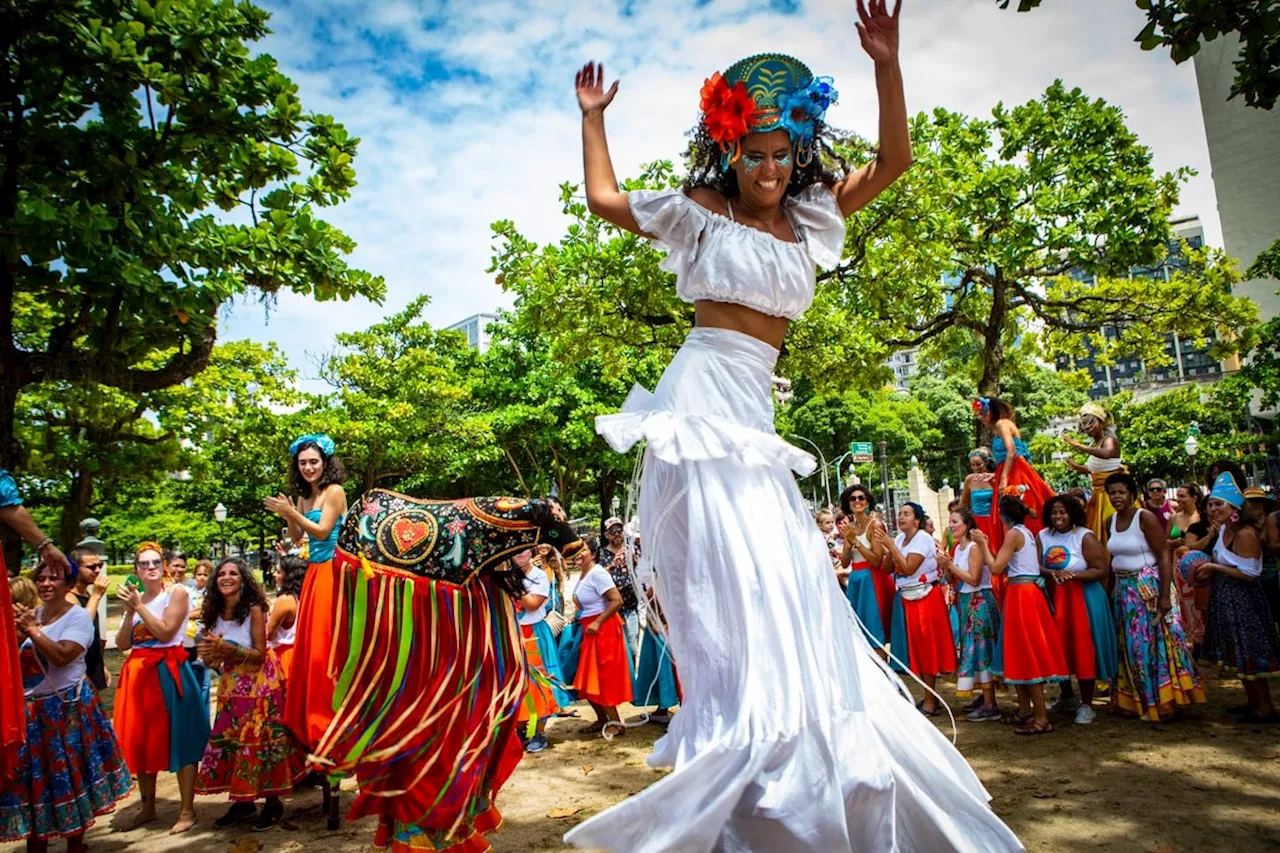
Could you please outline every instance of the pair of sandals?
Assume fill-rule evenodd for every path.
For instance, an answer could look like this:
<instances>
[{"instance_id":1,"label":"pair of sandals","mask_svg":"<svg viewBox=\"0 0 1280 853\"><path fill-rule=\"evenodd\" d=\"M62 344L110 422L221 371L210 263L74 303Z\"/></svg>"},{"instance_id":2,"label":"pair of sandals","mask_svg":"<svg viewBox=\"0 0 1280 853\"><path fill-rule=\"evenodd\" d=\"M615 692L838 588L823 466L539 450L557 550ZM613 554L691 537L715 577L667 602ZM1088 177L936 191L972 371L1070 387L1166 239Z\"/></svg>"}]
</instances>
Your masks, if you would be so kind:
<instances>
[{"instance_id":1,"label":"pair of sandals","mask_svg":"<svg viewBox=\"0 0 1280 853\"><path fill-rule=\"evenodd\" d=\"M610 740L617 737L626 736L626 724L620 721L611 721L598 721L580 729L578 733L586 735L599 734L603 739ZM617 729L611 734L610 729Z\"/></svg>"},{"instance_id":2,"label":"pair of sandals","mask_svg":"<svg viewBox=\"0 0 1280 853\"><path fill-rule=\"evenodd\" d=\"M1013 734L1029 736L1049 734L1054 732L1055 728L1052 722L1041 724L1036 721L1033 715L1021 715L1015 711L1002 716L1000 721L1002 724L1015 726Z\"/></svg>"},{"instance_id":3,"label":"pair of sandals","mask_svg":"<svg viewBox=\"0 0 1280 853\"><path fill-rule=\"evenodd\" d=\"M1271 714L1264 716L1260 715L1253 709L1247 705L1238 705L1226 709L1227 713L1238 716L1241 723L1248 724L1266 724L1271 725L1280 724L1280 713L1273 709Z\"/></svg>"}]
</instances>

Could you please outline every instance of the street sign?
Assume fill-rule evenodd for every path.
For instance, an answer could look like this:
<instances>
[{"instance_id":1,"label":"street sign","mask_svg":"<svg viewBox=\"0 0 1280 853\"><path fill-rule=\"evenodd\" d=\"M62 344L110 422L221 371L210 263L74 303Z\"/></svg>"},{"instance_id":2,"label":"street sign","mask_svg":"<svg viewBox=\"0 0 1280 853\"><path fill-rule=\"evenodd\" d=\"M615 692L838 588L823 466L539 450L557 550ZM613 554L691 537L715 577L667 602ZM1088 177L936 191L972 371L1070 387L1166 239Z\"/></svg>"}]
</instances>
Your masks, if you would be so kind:
<instances>
[{"instance_id":1,"label":"street sign","mask_svg":"<svg viewBox=\"0 0 1280 853\"><path fill-rule=\"evenodd\" d=\"M874 456L872 443L868 442L851 442L849 449L853 463L868 463L874 461Z\"/></svg>"}]
</instances>

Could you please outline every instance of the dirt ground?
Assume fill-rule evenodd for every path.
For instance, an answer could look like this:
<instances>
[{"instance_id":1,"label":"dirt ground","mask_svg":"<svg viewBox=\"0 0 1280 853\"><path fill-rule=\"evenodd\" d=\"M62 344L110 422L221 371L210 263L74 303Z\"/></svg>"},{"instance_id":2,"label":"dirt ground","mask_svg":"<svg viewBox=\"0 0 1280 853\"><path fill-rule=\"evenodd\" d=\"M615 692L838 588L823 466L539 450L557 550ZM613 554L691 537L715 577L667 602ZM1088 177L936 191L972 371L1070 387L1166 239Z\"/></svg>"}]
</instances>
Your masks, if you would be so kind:
<instances>
[{"instance_id":1,"label":"dirt ground","mask_svg":"<svg viewBox=\"0 0 1280 853\"><path fill-rule=\"evenodd\" d=\"M1096 725L1075 727L1069 718L1056 719L1057 733L1027 739L996 723L959 723L958 745L993 795L993 806L1032 851L1131 851L1153 853L1212 850L1246 853L1280 851L1280 727L1236 726L1222 710L1244 699L1238 682L1209 682L1209 704L1187 711L1173 724L1149 725L1100 713ZM490 838L497 853L549 853L569 850L560 839L569 827L650 784L662 774L644 764L652 743L662 732L655 726L634 727L625 738L611 742L576 734L584 719L554 719L548 730L555 747L539 755L526 757L498 798L506 825ZM265 833L213 830L212 821L226 809L225 797L198 798L199 825L184 836L170 837L165 831L177 816L176 783L168 773L160 777L160 823L132 832L114 832L112 826L128 818L136 805L136 791L115 815L103 818L86 836L92 853L281 853L321 849L331 853L353 853L367 849L373 828L370 820L344 824L337 833L326 832L319 790L304 791L286 802L288 823ZM109 652L108 668L118 672L119 655ZM21 849L21 845L0 845L2 853ZM577 711L589 720L591 711L579 705Z\"/></svg>"}]
</instances>

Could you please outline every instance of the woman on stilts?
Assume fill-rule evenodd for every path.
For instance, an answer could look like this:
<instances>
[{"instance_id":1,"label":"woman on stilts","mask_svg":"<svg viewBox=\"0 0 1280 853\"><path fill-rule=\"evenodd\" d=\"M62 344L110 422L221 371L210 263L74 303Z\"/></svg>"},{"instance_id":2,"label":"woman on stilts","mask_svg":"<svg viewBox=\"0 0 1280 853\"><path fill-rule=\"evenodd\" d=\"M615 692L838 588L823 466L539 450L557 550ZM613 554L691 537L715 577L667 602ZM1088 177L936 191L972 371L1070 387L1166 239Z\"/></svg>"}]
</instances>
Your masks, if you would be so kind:
<instances>
[{"instance_id":1,"label":"woman on stilts","mask_svg":"<svg viewBox=\"0 0 1280 853\"><path fill-rule=\"evenodd\" d=\"M962 757L913 706L860 631L832 570L830 555L792 476L814 471L815 461L775 432L771 377L789 321L800 316L814 300L815 264L828 268L840 262L846 218L878 195L911 164L911 148L898 59L898 10L872 0L869 10L859 1L857 29L864 49L874 62L880 101L880 149L873 163L849 171L825 143L824 112L837 96L832 84L789 56L763 53L740 61L705 84L691 176L685 190L620 192L608 153L603 117L618 88L604 88L603 70L590 63L577 75L577 93L582 112L587 204L593 213L624 229L651 239L667 256L662 266L676 275L677 294L695 305L696 325L652 393L634 388L620 414L597 418L597 429L619 453L646 439L639 510L645 554L639 580L658 568L657 592L684 692L682 705L649 762L676 769L650 788L577 826L565 838L575 846L638 853L688 851L1006 851L1022 849L1014 834L988 809L988 796Z\"/></svg>"},{"instance_id":2,"label":"woman on stilts","mask_svg":"<svg viewBox=\"0 0 1280 853\"><path fill-rule=\"evenodd\" d=\"M1044 503L1055 494L1031 464L1029 451L1016 423L1014 410L1010 404L997 398L979 397L973 401L973 409L980 422L992 431L992 451L996 466L994 478L997 507L1001 497L1012 496L1023 502L1026 509L1025 525L1033 536L1046 525L1038 516Z\"/></svg>"}]
</instances>

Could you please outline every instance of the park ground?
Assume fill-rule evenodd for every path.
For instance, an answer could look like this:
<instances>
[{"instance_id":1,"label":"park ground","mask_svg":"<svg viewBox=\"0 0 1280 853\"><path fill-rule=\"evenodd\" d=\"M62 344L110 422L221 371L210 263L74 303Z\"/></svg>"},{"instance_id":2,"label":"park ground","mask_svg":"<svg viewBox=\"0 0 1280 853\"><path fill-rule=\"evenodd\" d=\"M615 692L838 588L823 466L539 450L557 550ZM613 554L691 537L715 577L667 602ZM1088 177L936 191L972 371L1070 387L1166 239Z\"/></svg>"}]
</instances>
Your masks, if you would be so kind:
<instances>
[{"instance_id":1,"label":"park ground","mask_svg":"<svg viewBox=\"0 0 1280 853\"><path fill-rule=\"evenodd\" d=\"M1258 853L1280 850L1280 727L1236 725L1224 709L1244 699L1238 681L1208 682L1209 703L1183 712L1173 724L1149 725L1100 713L1094 726L1074 726L1068 716L1054 720L1059 729L1049 736L1019 737L998 723L959 723L958 745L991 793L993 807L1018 834L1030 851L1124 851L1128 853L1179 853L1206 850ZM497 799L506 823L491 839L496 853L556 853L569 850L560 838L570 827L647 786L661 775L644 761L661 729L651 725L630 729L625 738L608 742L576 733L585 719L558 718L548 726L554 748L526 757ZM112 827L129 817L137 803L136 791L114 814L102 818L86 837L93 853L278 853L321 849L331 853L367 851L373 828L370 819L343 824L336 834L326 831L319 790L307 790L286 801L287 823L261 834L245 830L215 831L211 824L227 807L225 797L198 798L199 825L184 836L170 837L165 832L176 817L176 782L166 773L159 783L160 822L145 830L118 832ZM107 666L117 672L121 658L112 650ZM942 692L954 708L960 704L947 689ZM2 853L20 850L21 845L0 845ZM575 710L588 720L592 712L580 705ZM934 722L949 733L945 715ZM352 796L346 789L342 796L345 809Z\"/></svg>"}]
</instances>

